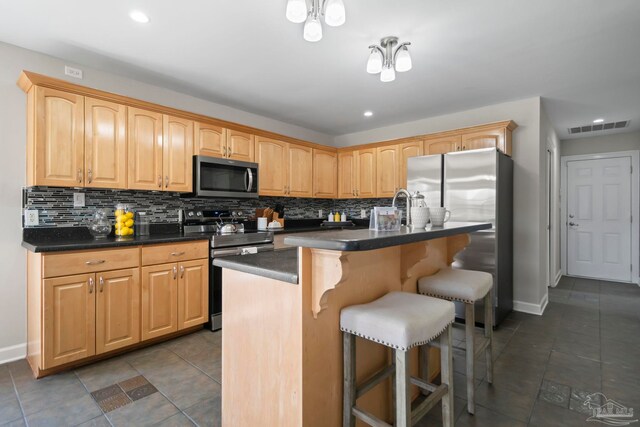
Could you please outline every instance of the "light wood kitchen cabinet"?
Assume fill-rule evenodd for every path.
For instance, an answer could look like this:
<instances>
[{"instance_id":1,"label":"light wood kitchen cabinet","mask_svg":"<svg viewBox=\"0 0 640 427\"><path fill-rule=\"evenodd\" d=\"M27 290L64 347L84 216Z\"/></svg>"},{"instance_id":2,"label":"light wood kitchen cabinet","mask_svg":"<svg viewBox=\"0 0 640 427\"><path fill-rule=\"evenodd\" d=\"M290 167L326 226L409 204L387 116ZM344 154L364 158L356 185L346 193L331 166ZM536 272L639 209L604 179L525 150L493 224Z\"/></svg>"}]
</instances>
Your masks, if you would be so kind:
<instances>
[{"instance_id":1,"label":"light wood kitchen cabinet","mask_svg":"<svg viewBox=\"0 0 640 427\"><path fill-rule=\"evenodd\" d=\"M338 166L337 153L335 152L313 149L313 197L318 198L337 198L338 174Z\"/></svg>"},{"instance_id":2,"label":"light wood kitchen cabinet","mask_svg":"<svg viewBox=\"0 0 640 427\"><path fill-rule=\"evenodd\" d=\"M309 147L295 144L288 144L287 154L288 162L286 166L287 172L287 186L285 194L292 197L300 197L311 198L313 195L313 149Z\"/></svg>"},{"instance_id":3,"label":"light wood kitchen cabinet","mask_svg":"<svg viewBox=\"0 0 640 427\"><path fill-rule=\"evenodd\" d=\"M42 303L43 315L46 320L43 324L42 343L42 366L46 369L86 358L94 355L96 351L95 342L95 274L90 274L78 275L47 279L43 280L43 299Z\"/></svg>"},{"instance_id":4,"label":"light wood kitchen cabinet","mask_svg":"<svg viewBox=\"0 0 640 427\"><path fill-rule=\"evenodd\" d=\"M128 188L139 190L163 190L163 177L162 114L135 108L128 106L127 111L128 132L127 134L129 171L128 176Z\"/></svg>"},{"instance_id":5,"label":"light wood kitchen cabinet","mask_svg":"<svg viewBox=\"0 0 640 427\"><path fill-rule=\"evenodd\" d=\"M208 277L208 259L192 260L178 263L179 277L178 275L177 308L178 328L179 330L203 324L208 321L208 288L209 284Z\"/></svg>"},{"instance_id":6,"label":"light wood kitchen cabinet","mask_svg":"<svg viewBox=\"0 0 640 427\"><path fill-rule=\"evenodd\" d=\"M343 199L354 198L356 197L357 177L356 151L343 151L338 153L338 198Z\"/></svg>"},{"instance_id":7,"label":"light wood kitchen cabinet","mask_svg":"<svg viewBox=\"0 0 640 427\"><path fill-rule=\"evenodd\" d=\"M468 133L461 135L461 142L462 146L461 150L472 150L486 148L497 148L506 153L505 128L500 128L498 129L491 129Z\"/></svg>"},{"instance_id":8,"label":"light wood kitchen cabinet","mask_svg":"<svg viewBox=\"0 0 640 427\"><path fill-rule=\"evenodd\" d=\"M424 153L423 142L421 139L416 141L407 142L399 145L399 156L400 164L399 169L400 177L398 185L399 188L407 188L407 169L408 159L411 157L422 156Z\"/></svg>"},{"instance_id":9,"label":"light wood kitchen cabinet","mask_svg":"<svg viewBox=\"0 0 640 427\"><path fill-rule=\"evenodd\" d=\"M376 196L381 198L384 197L393 197L396 193L399 187L400 175L400 170L401 163L399 159L400 148L397 144L392 146L378 147L376 149L377 170L376 189Z\"/></svg>"},{"instance_id":10,"label":"light wood kitchen cabinet","mask_svg":"<svg viewBox=\"0 0 640 427\"><path fill-rule=\"evenodd\" d=\"M254 154L255 147L254 140L254 135L234 130L229 129L226 134L227 158L249 162L253 162L255 157Z\"/></svg>"},{"instance_id":11,"label":"light wood kitchen cabinet","mask_svg":"<svg viewBox=\"0 0 640 427\"><path fill-rule=\"evenodd\" d=\"M140 268L128 269L96 273L96 354L104 353L138 343L140 339Z\"/></svg>"},{"instance_id":12,"label":"light wood kitchen cabinet","mask_svg":"<svg viewBox=\"0 0 640 427\"><path fill-rule=\"evenodd\" d=\"M27 185L76 187L84 185L84 97L78 95L44 87L35 87L33 91L29 92L28 102L29 106L28 124Z\"/></svg>"},{"instance_id":13,"label":"light wood kitchen cabinet","mask_svg":"<svg viewBox=\"0 0 640 427\"><path fill-rule=\"evenodd\" d=\"M223 127L205 123L195 122L194 127L194 132L195 140L194 145L195 149L194 154L198 155L216 157L226 157L226 147L227 143L226 138L227 130Z\"/></svg>"},{"instance_id":14,"label":"light wood kitchen cabinet","mask_svg":"<svg viewBox=\"0 0 640 427\"><path fill-rule=\"evenodd\" d=\"M164 335L177 331L177 263L171 263L142 267L142 339L145 340L158 337Z\"/></svg>"},{"instance_id":15,"label":"light wood kitchen cabinet","mask_svg":"<svg viewBox=\"0 0 640 427\"><path fill-rule=\"evenodd\" d=\"M288 182L288 175L287 171L288 159L288 144L284 142L268 138L260 137L256 137L255 142L255 151L256 161L259 165L259 194L265 196L282 196L286 195Z\"/></svg>"},{"instance_id":16,"label":"light wood kitchen cabinet","mask_svg":"<svg viewBox=\"0 0 640 427\"><path fill-rule=\"evenodd\" d=\"M362 198L375 198L377 190L376 187L377 172L376 151L375 147L368 149L361 149L357 151L356 156L357 181L356 196Z\"/></svg>"},{"instance_id":17,"label":"light wood kitchen cabinet","mask_svg":"<svg viewBox=\"0 0 640 427\"><path fill-rule=\"evenodd\" d=\"M178 192L191 192L193 185L193 177L192 173L193 165L193 121L165 115L163 117L163 158L164 190Z\"/></svg>"},{"instance_id":18,"label":"light wood kitchen cabinet","mask_svg":"<svg viewBox=\"0 0 640 427\"><path fill-rule=\"evenodd\" d=\"M430 139L425 140L425 146L424 150L426 154L430 155L437 154L443 154L456 151L460 151L462 146L462 140L461 135L452 135L448 136Z\"/></svg>"}]
</instances>

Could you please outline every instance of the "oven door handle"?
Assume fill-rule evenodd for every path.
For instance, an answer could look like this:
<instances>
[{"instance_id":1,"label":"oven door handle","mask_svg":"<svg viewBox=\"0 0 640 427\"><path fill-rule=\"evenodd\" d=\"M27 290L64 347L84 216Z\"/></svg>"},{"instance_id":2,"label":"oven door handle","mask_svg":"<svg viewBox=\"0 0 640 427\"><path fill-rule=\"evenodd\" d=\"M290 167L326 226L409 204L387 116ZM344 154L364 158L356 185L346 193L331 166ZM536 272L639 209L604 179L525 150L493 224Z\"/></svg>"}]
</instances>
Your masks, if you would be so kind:
<instances>
[{"instance_id":1,"label":"oven door handle","mask_svg":"<svg viewBox=\"0 0 640 427\"><path fill-rule=\"evenodd\" d=\"M252 168L247 168L246 170L248 177L248 181L247 185L246 192L251 192L253 185L253 173L251 169Z\"/></svg>"}]
</instances>

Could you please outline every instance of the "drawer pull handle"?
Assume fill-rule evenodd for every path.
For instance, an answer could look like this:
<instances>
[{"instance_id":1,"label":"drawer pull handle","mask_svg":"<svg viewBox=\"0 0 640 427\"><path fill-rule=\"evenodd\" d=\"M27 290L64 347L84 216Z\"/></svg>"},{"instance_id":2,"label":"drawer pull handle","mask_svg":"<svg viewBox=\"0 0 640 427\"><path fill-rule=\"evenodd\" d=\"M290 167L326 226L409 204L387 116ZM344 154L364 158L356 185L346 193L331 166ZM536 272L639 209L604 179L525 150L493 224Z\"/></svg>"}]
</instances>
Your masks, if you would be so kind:
<instances>
[{"instance_id":1,"label":"drawer pull handle","mask_svg":"<svg viewBox=\"0 0 640 427\"><path fill-rule=\"evenodd\" d=\"M86 265L97 265L105 263L105 260L90 260L85 262Z\"/></svg>"},{"instance_id":2,"label":"drawer pull handle","mask_svg":"<svg viewBox=\"0 0 640 427\"><path fill-rule=\"evenodd\" d=\"M185 254L185 252L183 251L181 252L172 252L171 255L174 256L181 256Z\"/></svg>"},{"instance_id":3,"label":"drawer pull handle","mask_svg":"<svg viewBox=\"0 0 640 427\"><path fill-rule=\"evenodd\" d=\"M176 279L177 277L177 269L174 265L173 270L173 279Z\"/></svg>"},{"instance_id":4,"label":"drawer pull handle","mask_svg":"<svg viewBox=\"0 0 640 427\"><path fill-rule=\"evenodd\" d=\"M184 266L180 266L180 278L183 278L184 276L185 269Z\"/></svg>"}]
</instances>

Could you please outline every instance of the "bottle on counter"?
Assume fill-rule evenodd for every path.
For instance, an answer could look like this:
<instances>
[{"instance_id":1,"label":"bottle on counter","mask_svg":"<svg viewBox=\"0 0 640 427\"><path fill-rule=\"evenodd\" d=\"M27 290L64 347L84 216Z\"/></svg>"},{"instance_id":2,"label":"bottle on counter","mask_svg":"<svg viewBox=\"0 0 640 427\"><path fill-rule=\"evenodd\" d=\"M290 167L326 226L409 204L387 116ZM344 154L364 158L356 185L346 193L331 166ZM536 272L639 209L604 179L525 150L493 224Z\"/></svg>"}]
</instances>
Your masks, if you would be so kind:
<instances>
[{"instance_id":1,"label":"bottle on counter","mask_svg":"<svg viewBox=\"0 0 640 427\"><path fill-rule=\"evenodd\" d=\"M339 222L340 220L340 214L337 210L334 216L334 220L335 222Z\"/></svg>"},{"instance_id":2,"label":"bottle on counter","mask_svg":"<svg viewBox=\"0 0 640 427\"><path fill-rule=\"evenodd\" d=\"M342 222L346 222L347 220L347 216L346 212L343 212L341 215L340 221Z\"/></svg>"},{"instance_id":3,"label":"bottle on counter","mask_svg":"<svg viewBox=\"0 0 640 427\"><path fill-rule=\"evenodd\" d=\"M330 211L330 213L328 215L328 222L334 222L334 215L332 211Z\"/></svg>"}]
</instances>

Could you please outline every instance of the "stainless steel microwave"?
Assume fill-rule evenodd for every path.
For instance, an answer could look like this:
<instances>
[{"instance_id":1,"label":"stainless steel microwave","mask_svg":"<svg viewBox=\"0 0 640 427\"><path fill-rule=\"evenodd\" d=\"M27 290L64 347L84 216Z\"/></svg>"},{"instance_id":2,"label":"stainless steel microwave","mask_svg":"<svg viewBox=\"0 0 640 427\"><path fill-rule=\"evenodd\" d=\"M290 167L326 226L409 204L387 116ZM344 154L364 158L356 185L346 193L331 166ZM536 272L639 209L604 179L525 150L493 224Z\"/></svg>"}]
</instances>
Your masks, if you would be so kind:
<instances>
[{"instance_id":1,"label":"stainless steel microwave","mask_svg":"<svg viewBox=\"0 0 640 427\"><path fill-rule=\"evenodd\" d=\"M193 193L187 195L193 197L228 198L258 198L258 164L256 163L196 155L193 159Z\"/></svg>"}]
</instances>

